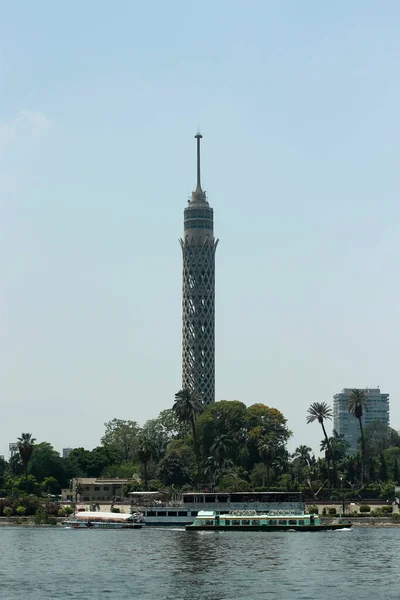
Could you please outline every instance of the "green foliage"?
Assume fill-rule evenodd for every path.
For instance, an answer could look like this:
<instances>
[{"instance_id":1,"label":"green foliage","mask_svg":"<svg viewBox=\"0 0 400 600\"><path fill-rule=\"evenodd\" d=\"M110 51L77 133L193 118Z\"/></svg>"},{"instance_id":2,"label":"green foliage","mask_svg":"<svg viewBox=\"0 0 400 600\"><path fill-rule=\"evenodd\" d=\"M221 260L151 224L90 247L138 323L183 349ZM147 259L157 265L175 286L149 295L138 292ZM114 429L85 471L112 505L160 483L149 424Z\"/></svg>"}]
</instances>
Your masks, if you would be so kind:
<instances>
[{"instance_id":1,"label":"green foliage","mask_svg":"<svg viewBox=\"0 0 400 600\"><path fill-rule=\"evenodd\" d=\"M61 490L60 486L57 480L53 477L45 477L40 486L44 494L52 495L56 495L60 494Z\"/></svg>"},{"instance_id":2,"label":"green foliage","mask_svg":"<svg viewBox=\"0 0 400 600\"><path fill-rule=\"evenodd\" d=\"M227 474L222 476L219 482L217 490L219 492L230 492L251 491L252 487L249 482L243 479L239 478L233 474Z\"/></svg>"},{"instance_id":3,"label":"green foliage","mask_svg":"<svg viewBox=\"0 0 400 600\"><path fill-rule=\"evenodd\" d=\"M193 464L191 458L188 460L187 456L177 453L173 453L171 452L161 460L158 466L158 475L162 483L167 486L173 485L179 487L183 486L183 485L192 483L194 480L194 473Z\"/></svg>"},{"instance_id":4,"label":"green foliage","mask_svg":"<svg viewBox=\"0 0 400 600\"><path fill-rule=\"evenodd\" d=\"M63 508L64 515L68 517L74 513L74 510L72 506L66 505Z\"/></svg>"},{"instance_id":5,"label":"green foliage","mask_svg":"<svg viewBox=\"0 0 400 600\"><path fill-rule=\"evenodd\" d=\"M137 440L140 429L138 425L135 421L115 419L105 423L105 433L101 440L102 445L110 452L114 453L117 458L117 462L122 462L134 459L136 454Z\"/></svg>"},{"instance_id":6,"label":"green foliage","mask_svg":"<svg viewBox=\"0 0 400 600\"><path fill-rule=\"evenodd\" d=\"M308 508L308 514L313 514L318 515L319 510L317 505L309 505Z\"/></svg>"},{"instance_id":7,"label":"green foliage","mask_svg":"<svg viewBox=\"0 0 400 600\"><path fill-rule=\"evenodd\" d=\"M250 481L253 488L257 487L265 489L266 482L267 472L265 464L261 462L256 463L250 473Z\"/></svg>"},{"instance_id":8,"label":"green foliage","mask_svg":"<svg viewBox=\"0 0 400 600\"><path fill-rule=\"evenodd\" d=\"M68 480L66 476L64 462L57 451L48 442L42 442L35 446L30 462L28 470L29 473L34 476L37 481L42 482L48 478L52 480L53 484L49 485L49 489L44 488L44 492L56 494L61 490L61 486L65 486L68 484Z\"/></svg>"},{"instance_id":9,"label":"green foliage","mask_svg":"<svg viewBox=\"0 0 400 600\"><path fill-rule=\"evenodd\" d=\"M120 508L118 507L112 507L110 512L115 513L120 513Z\"/></svg>"},{"instance_id":10,"label":"green foliage","mask_svg":"<svg viewBox=\"0 0 400 600\"><path fill-rule=\"evenodd\" d=\"M390 481L388 481L381 486L380 495L381 498L387 500L394 500L395 494L395 483Z\"/></svg>"},{"instance_id":11,"label":"green foliage","mask_svg":"<svg viewBox=\"0 0 400 600\"><path fill-rule=\"evenodd\" d=\"M366 450L368 457L378 458L381 453L390 448L398 448L398 452L400 452L400 435L392 428L379 421L375 421L370 424L366 425L364 429L364 435Z\"/></svg>"},{"instance_id":12,"label":"green foliage","mask_svg":"<svg viewBox=\"0 0 400 600\"><path fill-rule=\"evenodd\" d=\"M12 516L14 511L13 510L10 506L7 506L3 508L3 514L5 517L9 517Z\"/></svg>"},{"instance_id":13,"label":"green foliage","mask_svg":"<svg viewBox=\"0 0 400 600\"><path fill-rule=\"evenodd\" d=\"M16 514L19 516L24 516L26 512L26 507L21 505L16 508Z\"/></svg>"},{"instance_id":14,"label":"green foliage","mask_svg":"<svg viewBox=\"0 0 400 600\"><path fill-rule=\"evenodd\" d=\"M359 509L359 512L362 513L369 513L371 511L371 507L368 505L361 505Z\"/></svg>"},{"instance_id":15,"label":"green foliage","mask_svg":"<svg viewBox=\"0 0 400 600\"><path fill-rule=\"evenodd\" d=\"M102 474L102 477L111 478L119 478L134 479L139 477L140 468L138 462L128 461L120 465L116 464L108 466Z\"/></svg>"}]
</instances>

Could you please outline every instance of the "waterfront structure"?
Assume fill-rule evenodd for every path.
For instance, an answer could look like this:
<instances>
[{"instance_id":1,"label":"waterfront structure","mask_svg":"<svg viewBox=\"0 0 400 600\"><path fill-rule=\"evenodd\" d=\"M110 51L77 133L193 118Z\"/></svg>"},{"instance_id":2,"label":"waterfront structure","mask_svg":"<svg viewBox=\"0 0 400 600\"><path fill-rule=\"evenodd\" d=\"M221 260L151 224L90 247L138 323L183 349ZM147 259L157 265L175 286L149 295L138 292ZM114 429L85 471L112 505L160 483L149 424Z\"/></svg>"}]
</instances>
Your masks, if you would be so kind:
<instances>
[{"instance_id":1,"label":"waterfront structure","mask_svg":"<svg viewBox=\"0 0 400 600\"><path fill-rule=\"evenodd\" d=\"M121 502L124 498L123 489L123 485L127 483L129 479L117 478L106 479L104 478L73 478L70 482L70 487L66 489L62 489L61 498L63 501L96 502L102 501L109 502Z\"/></svg>"},{"instance_id":2,"label":"waterfront structure","mask_svg":"<svg viewBox=\"0 0 400 600\"><path fill-rule=\"evenodd\" d=\"M197 184L184 211L184 235L180 242L182 250L183 260L182 293L182 389L188 389L194 391L200 395L205 405L215 402L215 256L218 240L214 238L213 227L213 210L208 203L206 195L201 186L200 169L200 142L202 135L198 132L195 137L197 141Z\"/></svg>"},{"instance_id":3,"label":"waterfront structure","mask_svg":"<svg viewBox=\"0 0 400 600\"><path fill-rule=\"evenodd\" d=\"M333 414L334 428L349 444L348 452L353 452L358 451L360 434L359 421L347 410L347 401L352 392L356 388L344 388L341 392L333 396ZM367 407L361 419L363 426L367 425L375 421L379 421L389 426L389 394L381 392L379 388L366 388L361 391L363 391L367 399Z\"/></svg>"}]
</instances>

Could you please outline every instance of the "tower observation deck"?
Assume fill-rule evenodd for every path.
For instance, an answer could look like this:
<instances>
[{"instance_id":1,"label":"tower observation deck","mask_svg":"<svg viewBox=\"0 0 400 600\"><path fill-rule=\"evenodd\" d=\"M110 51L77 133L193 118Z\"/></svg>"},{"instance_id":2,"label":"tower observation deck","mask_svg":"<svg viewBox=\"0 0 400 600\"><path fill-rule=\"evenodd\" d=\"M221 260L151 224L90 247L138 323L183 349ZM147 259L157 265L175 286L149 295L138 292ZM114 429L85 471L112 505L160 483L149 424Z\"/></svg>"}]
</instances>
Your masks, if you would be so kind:
<instances>
[{"instance_id":1,"label":"tower observation deck","mask_svg":"<svg viewBox=\"0 0 400 600\"><path fill-rule=\"evenodd\" d=\"M206 195L201 186L200 173L200 146L201 134L197 133L195 137L197 141L197 184L184 211L184 236L180 241L183 257L182 298L182 388L190 389L201 395L203 402L207 405L215 401L215 253L218 242L214 237L213 228L213 210L209 205Z\"/></svg>"}]
</instances>

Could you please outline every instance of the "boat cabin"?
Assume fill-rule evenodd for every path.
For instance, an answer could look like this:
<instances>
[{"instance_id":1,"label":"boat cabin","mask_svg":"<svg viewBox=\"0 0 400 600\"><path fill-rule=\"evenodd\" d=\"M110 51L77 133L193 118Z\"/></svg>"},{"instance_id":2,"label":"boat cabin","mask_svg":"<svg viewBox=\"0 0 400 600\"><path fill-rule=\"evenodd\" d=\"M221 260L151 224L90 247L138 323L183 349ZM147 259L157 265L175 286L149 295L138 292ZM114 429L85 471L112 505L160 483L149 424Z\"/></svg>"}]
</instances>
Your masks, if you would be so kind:
<instances>
[{"instance_id":1,"label":"boat cabin","mask_svg":"<svg viewBox=\"0 0 400 600\"><path fill-rule=\"evenodd\" d=\"M199 511L193 526L228 527L259 527L263 526L274 527L292 527L320 525L321 521L319 517L315 515L303 514L293 514L283 511L271 511L267 514L257 514L256 511L248 510L244 511L237 511L221 515L217 515L215 511Z\"/></svg>"}]
</instances>

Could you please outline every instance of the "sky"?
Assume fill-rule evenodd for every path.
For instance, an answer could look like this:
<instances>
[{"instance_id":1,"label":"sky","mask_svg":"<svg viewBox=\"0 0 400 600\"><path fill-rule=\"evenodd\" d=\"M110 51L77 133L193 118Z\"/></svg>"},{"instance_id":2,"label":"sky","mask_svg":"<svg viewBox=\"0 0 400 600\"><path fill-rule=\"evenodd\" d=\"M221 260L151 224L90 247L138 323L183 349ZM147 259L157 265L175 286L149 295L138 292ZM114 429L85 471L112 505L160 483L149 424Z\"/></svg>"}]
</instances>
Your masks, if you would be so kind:
<instances>
[{"instance_id":1,"label":"sky","mask_svg":"<svg viewBox=\"0 0 400 600\"><path fill-rule=\"evenodd\" d=\"M391 426L400 430L399 378L400 212L399 196L400 82L400 5L396 0L308 1L220 0L154 2L73 0L67 3L22 0L3 4L0 30L0 453L8 457L8 444L25 431L57 448L99 445L106 421L116 418L145 422L171 406L181 383L181 251L178 240L183 232L183 211L196 180L195 131L202 130L202 183L214 212L215 235L220 239L216 256L216 400L242 400L247 406L259 401L282 411L293 434L288 450L305 443L317 453L322 434L317 423L306 425L307 407L316 400L332 404L332 396L345 387L377 387L390 394Z\"/></svg>"}]
</instances>

